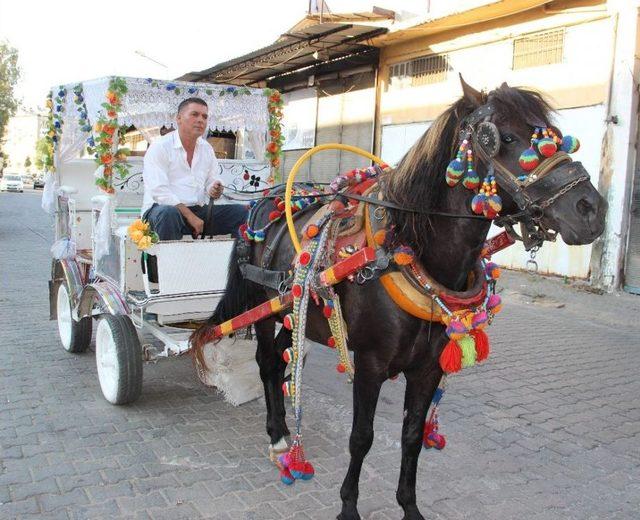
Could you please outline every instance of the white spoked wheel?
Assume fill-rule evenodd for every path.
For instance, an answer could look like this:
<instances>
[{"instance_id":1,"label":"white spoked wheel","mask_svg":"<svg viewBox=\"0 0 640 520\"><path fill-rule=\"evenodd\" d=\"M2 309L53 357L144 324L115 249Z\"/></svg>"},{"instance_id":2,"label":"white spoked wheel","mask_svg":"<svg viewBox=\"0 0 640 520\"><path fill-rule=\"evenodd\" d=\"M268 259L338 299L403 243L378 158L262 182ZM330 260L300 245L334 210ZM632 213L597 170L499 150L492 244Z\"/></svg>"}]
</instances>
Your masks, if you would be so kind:
<instances>
[{"instance_id":1,"label":"white spoked wheel","mask_svg":"<svg viewBox=\"0 0 640 520\"><path fill-rule=\"evenodd\" d=\"M96 335L96 361L99 381L102 392L106 400L115 405L127 404L133 402L140 396L142 387L142 351L136 330L128 316L104 314L99 320Z\"/></svg>"},{"instance_id":2,"label":"white spoked wheel","mask_svg":"<svg viewBox=\"0 0 640 520\"><path fill-rule=\"evenodd\" d=\"M58 286L56 302L57 322L60 339L64 349L71 353L80 353L85 351L90 344L92 332L92 318L88 317L84 318L79 321L75 321L72 316L71 301L66 285L61 282Z\"/></svg>"}]
</instances>

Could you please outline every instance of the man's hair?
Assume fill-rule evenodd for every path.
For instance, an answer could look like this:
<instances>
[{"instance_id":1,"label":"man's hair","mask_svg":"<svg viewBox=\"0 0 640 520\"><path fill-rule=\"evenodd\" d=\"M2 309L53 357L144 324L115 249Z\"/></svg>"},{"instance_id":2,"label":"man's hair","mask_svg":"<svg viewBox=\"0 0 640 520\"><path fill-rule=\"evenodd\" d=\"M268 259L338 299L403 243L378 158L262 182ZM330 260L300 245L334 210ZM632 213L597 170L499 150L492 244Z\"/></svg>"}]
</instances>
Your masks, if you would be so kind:
<instances>
[{"instance_id":1,"label":"man's hair","mask_svg":"<svg viewBox=\"0 0 640 520\"><path fill-rule=\"evenodd\" d=\"M198 104L204 106L208 108L208 104L202 99L197 97L193 97L183 100L178 106L178 113L179 113L188 105L192 103Z\"/></svg>"}]
</instances>

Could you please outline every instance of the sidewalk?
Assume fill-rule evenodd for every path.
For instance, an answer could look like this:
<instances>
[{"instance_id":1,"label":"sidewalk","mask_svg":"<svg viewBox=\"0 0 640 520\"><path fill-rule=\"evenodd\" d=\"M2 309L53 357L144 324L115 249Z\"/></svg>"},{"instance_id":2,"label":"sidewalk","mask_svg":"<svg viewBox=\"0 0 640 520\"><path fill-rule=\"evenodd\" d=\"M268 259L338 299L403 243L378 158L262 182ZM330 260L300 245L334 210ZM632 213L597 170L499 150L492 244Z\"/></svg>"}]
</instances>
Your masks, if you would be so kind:
<instances>
[{"instance_id":1,"label":"sidewalk","mask_svg":"<svg viewBox=\"0 0 640 520\"><path fill-rule=\"evenodd\" d=\"M236 408L197 382L188 357L145 364L142 398L130 407L111 407L100 395L93 352L69 355L59 346L56 323L48 321L47 281L49 277L50 222L40 209L37 194L0 194L0 518L102 518L331 519L340 511L339 489L348 463L347 449L351 420L351 389L335 371L335 352L315 348L305 370L305 438L307 454L316 467L316 479L286 487L279 483L277 471L266 458L265 409L261 399ZM493 352L485 364L450 378L441 409L442 430L448 441L443 452L423 451L418 468L418 503L425 517L441 519L634 519L640 508L640 297L623 294L594 294L581 284L565 284L563 280L507 271L499 284L506 307L489 330ZM375 442L363 468L360 490L360 513L364 519L398 519L403 515L394 498L400 463L400 437L404 383L401 379L384 384L375 424Z\"/></svg>"}]
</instances>

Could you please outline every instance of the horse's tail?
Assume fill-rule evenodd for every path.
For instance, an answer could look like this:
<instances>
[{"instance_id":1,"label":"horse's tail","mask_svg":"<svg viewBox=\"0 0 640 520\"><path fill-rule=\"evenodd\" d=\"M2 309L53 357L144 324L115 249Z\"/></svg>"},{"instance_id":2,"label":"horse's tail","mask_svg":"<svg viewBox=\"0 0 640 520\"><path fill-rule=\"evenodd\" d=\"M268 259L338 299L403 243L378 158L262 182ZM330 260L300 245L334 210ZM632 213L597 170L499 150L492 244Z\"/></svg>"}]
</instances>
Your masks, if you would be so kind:
<instances>
[{"instance_id":1,"label":"horse's tail","mask_svg":"<svg viewBox=\"0 0 640 520\"><path fill-rule=\"evenodd\" d=\"M248 307L248 299L247 282L244 278L241 272L238 260L240 255L238 251L239 247L249 247L243 243L237 243L233 250L230 260L227 282L225 293L207 322L194 331L189 340L192 347L193 355L202 363L202 350L205 344L213 339L212 332L214 327L244 312Z\"/></svg>"}]
</instances>

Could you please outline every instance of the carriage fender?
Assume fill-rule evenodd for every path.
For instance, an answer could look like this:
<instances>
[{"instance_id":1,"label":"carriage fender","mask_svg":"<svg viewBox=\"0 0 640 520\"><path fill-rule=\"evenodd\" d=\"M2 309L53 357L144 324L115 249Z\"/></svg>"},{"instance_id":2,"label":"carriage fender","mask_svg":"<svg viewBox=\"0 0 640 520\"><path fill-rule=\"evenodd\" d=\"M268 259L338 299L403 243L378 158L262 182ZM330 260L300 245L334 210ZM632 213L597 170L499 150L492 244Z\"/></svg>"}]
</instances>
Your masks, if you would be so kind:
<instances>
[{"instance_id":1,"label":"carriage fender","mask_svg":"<svg viewBox=\"0 0 640 520\"><path fill-rule=\"evenodd\" d=\"M84 287L80 296L77 308L77 315L79 319L93 315L93 308L97 305L101 312L113 315L127 315L131 314L131 310L118 289L113 285L105 281L95 282Z\"/></svg>"},{"instance_id":2,"label":"carriage fender","mask_svg":"<svg viewBox=\"0 0 640 520\"><path fill-rule=\"evenodd\" d=\"M75 308L77 304L84 285L83 275L79 264L73 259L61 259L53 261L51 279L49 285L50 320L57 320L57 311L56 307L57 295L57 288L60 283L65 283L72 301L72 308Z\"/></svg>"}]
</instances>

